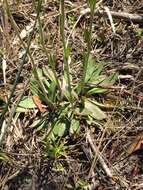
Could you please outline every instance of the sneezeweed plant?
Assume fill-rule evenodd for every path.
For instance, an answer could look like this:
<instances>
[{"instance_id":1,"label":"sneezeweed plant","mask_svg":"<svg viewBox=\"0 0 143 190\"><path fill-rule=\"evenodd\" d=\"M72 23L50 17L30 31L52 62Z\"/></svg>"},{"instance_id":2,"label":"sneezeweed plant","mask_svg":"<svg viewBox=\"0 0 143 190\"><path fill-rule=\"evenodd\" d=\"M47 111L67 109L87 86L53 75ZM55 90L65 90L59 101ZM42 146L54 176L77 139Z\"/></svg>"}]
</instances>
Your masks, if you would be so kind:
<instances>
[{"instance_id":1,"label":"sneezeweed plant","mask_svg":"<svg viewBox=\"0 0 143 190\"><path fill-rule=\"evenodd\" d=\"M64 68L61 76L57 78L58 74L55 69L55 64L54 55L48 55L49 64L48 66L44 66L41 68L37 68L36 72L40 80L40 84L42 84L42 90L37 82L33 74L30 81L30 88L32 95L40 97L39 98L45 106L47 111L42 114L46 116L34 122L32 126L40 130L44 127L49 127L49 131L46 137L46 142L56 142L57 139L61 138L66 135L73 135L80 131L80 121L84 120L91 124L102 120L106 120L107 116L100 108L104 105L95 100L96 94L101 94L108 93L108 89L106 89L106 86L113 85L117 78L117 74L112 74L109 76L105 76L103 73L105 63L99 62L94 59L91 54L91 49L92 27L95 5L96 5L95 0L88 0L88 4L90 9L90 23L87 27L85 31L85 40L87 44L87 52L84 53L83 65L81 65L83 72L78 82L73 80L70 71L69 58L71 53L72 53L69 47L66 43L66 40L64 30L65 17L64 6L64 1L62 0L60 2L61 11L60 20L60 29L61 37L63 48L63 59ZM56 144L51 144L49 153L54 156L62 155L63 148ZM35 108L36 107L32 99L33 98L25 97L19 105L23 107L29 104L26 100L31 101L31 107ZM43 40L43 32L40 26L40 34ZM39 23L41 22L39 16ZM44 42L42 39L42 43Z\"/></svg>"},{"instance_id":2,"label":"sneezeweed plant","mask_svg":"<svg viewBox=\"0 0 143 190\"><path fill-rule=\"evenodd\" d=\"M73 80L71 84L72 88L71 94L72 94L73 103L69 102L71 101L66 81L66 78L63 78L63 83L58 79L61 86L62 91L62 95L58 88L54 75L51 69L47 66L36 69L43 84L46 92L50 102L54 105L54 110L48 111L49 106L46 104L46 100L35 79L33 75L31 78L30 85L30 89L32 94L38 96L41 100L46 106L47 114L43 112L43 120L42 118L34 122L32 126L37 128L37 130L41 130L42 128L47 126L47 119L48 121L48 125L51 129L48 135L48 139L55 140L63 136L68 134L72 135L80 131L80 120L83 119L92 123L103 120L106 120L107 116L100 108L105 106L96 100L95 99L96 95L100 94L109 93L105 86L113 85L117 78L117 74L112 74L107 77L101 73L104 71L104 64L96 61L90 55L87 66L87 71L84 85L84 89L79 92L79 87L81 84L81 80L75 84ZM18 104L22 107L37 108L33 101L31 97L24 97L22 101Z\"/></svg>"}]
</instances>

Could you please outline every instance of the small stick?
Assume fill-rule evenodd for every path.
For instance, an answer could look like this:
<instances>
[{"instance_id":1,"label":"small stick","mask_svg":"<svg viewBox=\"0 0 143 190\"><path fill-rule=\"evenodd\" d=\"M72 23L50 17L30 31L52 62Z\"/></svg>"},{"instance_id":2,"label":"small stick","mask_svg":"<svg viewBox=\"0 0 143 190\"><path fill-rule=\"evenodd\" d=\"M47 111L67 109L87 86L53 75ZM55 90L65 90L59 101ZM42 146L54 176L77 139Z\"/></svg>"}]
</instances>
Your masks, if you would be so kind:
<instances>
[{"instance_id":1,"label":"small stick","mask_svg":"<svg viewBox=\"0 0 143 190\"><path fill-rule=\"evenodd\" d=\"M133 14L124 12L120 12L110 11L110 15L111 14L113 18L122 19L128 21L132 21L134 23L143 23L143 16L137 14ZM96 10L94 13L95 16L102 16L107 17L107 12L103 10ZM81 14L86 14L90 12L90 9L88 8L83 10L82 9Z\"/></svg>"},{"instance_id":2,"label":"small stick","mask_svg":"<svg viewBox=\"0 0 143 190\"><path fill-rule=\"evenodd\" d=\"M105 10L108 16L111 26L112 30L113 30L113 34L116 34L115 27L114 22L113 24L113 19L111 13L111 12L108 7L104 7Z\"/></svg>"},{"instance_id":3,"label":"small stick","mask_svg":"<svg viewBox=\"0 0 143 190\"><path fill-rule=\"evenodd\" d=\"M98 154L98 158L99 162L104 170L106 174L109 178L113 179L113 176L109 168L102 157L99 153L99 151L98 151L96 146L93 144L89 131L87 133L87 137L86 137L88 141L88 142L90 145L93 151L97 156Z\"/></svg>"}]
</instances>

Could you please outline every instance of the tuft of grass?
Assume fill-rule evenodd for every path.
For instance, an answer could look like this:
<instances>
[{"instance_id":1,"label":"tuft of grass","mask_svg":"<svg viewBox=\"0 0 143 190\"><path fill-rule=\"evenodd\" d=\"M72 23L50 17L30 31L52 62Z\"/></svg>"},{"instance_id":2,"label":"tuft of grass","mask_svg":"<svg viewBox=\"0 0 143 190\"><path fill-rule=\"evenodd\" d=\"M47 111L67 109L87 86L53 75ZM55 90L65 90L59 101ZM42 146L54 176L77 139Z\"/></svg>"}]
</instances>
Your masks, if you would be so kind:
<instances>
[{"instance_id":1,"label":"tuft of grass","mask_svg":"<svg viewBox=\"0 0 143 190\"><path fill-rule=\"evenodd\" d=\"M56 149L52 143L65 136L68 135L72 136L73 135L80 132L80 123L84 120L86 125L92 125L99 121L106 122L107 117L106 113L102 110L103 104L96 99L97 95L108 93L109 89L106 89L106 87L114 84L117 78L117 74L111 74L109 77L103 74L105 63L99 62L95 60L91 54L92 46L92 31L93 17L96 4L96 1L92 0L87 0L90 10L90 22L87 26L84 33L85 35L85 40L87 44L87 52L83 52L83 64L81 65L82 71L79 81L74 81L71 74L70 70L71 70L69 62L72 52L68 44L66 43L65 26L66 19L65 14L65 4L64 0L60 0L60 7L59 26L62 44L63 54L63 63L64 67L60 77L55 67L55 56L52 51L48 53L45 45L45 41L43 33L42 23L40 13L42 2L41 0L37 1L39 2L33 1L33 6L37 16L36 15L35 23L33 29L33 33L37 23L40 41L40 45L47 58L48 65L38 68L35 63L30 51L30 47L32 38L32 35L30 36L28 46L24 43L19 34L17 26L13 19L12 15L10 11L8 2L6 0L7 13L9 17L11 24L15 31L22 45L26 52L25 53L20 67L10 96L3 112L2 117L3 118L11 102L12 97L18 81L24 64L26 60L27 56L29 56L32 64L32 75L30 78L30 86L31 97L27 96L23 97L24 91L16 105L13 111L10 119L8 125L9 126L18 106L27 109L35 109L38 105L40 109L44 104L46 116L39 119L33 122L32 126L40 130L47 126L47 122L49 129L46 135L45 142L51 142L53 149L50 149L54 152ZM38 101L36 104L33 100L33 96L38 97Z\"/></svg>"},{"instance_id":2,"label":"tuft of grass","mask_svg":"<svg viewBox=\"0 0 143 190\"><path fill-rule=\"evenodd\" d=\"M57 159L61 157L66 157L66 149L68 148L65 144L60 142L60 140L56 141L49 142L48 140L43 142L44 144L44 151L46 158L47 156L53 159Z\"/></svg>"}]
</instances>

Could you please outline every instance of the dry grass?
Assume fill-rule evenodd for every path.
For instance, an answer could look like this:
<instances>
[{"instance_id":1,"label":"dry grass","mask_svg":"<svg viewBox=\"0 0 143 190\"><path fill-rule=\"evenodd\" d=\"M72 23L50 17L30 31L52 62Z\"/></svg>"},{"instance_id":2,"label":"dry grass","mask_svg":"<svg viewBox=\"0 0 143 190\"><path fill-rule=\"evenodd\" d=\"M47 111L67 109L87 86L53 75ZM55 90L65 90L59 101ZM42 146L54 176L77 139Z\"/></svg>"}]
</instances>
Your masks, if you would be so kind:
<instances>
[{"instance_id":1,"label":"dry grass","mask_svg":"<svg viewBox=\"0 0 143 190\"><path fill-rule=\"evenodd\" d=\"M56 114L52 112L45 103L46 112L42 113L37 108L31 109L25 109L15 112L15 107L20 98L24 95L31 95L29 80L33 69L33 62L35 67L42 68L48 65L48 61L47 54L53 53L56 57L56 68L59 79L62 75L63 59L62 53L63 49L59 28L59 1L43 1L41 11L41 19L44 38L45 38L44 45L46 54L40 40L38 24L34 29L28 29L35 24L36 15L31 1L20 1L9 1L10 9L18 30L16 31L5 11L5 4L1 2L0 9L0 93L1 102L0 106L1 120L1 135L5 129L6 124L9 124L5 135L1 142L0 149L0 185L1 189L41 189L45 190L50 189L95 189L99 190L108 189L143 189L142 179L143 173L142 169L143 149L142 150L143 105L143 23L138 24L118 19L114 19L109 21L108 17L101 17L95 16L93 23L92 36L92 50L91 52L95 59L107 63L104 71L104 75L108 75L115 72L119 74L118 79L114 86L108 86L109 93L97 95L93 97L105 106L101 107L106 113L108 117L105 121L95 121L93 125L83 119L80 120L80 133L73 135L68 135L49 145L45 140L49 131L50 123ZM71 73L74 81L78 81L82 72L81 65L83 53L87 51L87 45L83 36L83 29L90 23L90 18L88 14L84 14L80 17L87 6L85 1L66 1L65 6L66 16L65 35L69 39L69 43L71 50ZM136 14L140 14L142 5L141 1L136 0L132 3L131 1L125 1L114 0L112 1L97 1L98 8L102 10L106 6L113 11L122 11ZM23 60L24 50L22 42L27 46L30 37L31 35L30 50L30 55L26 58L17 83L12 95L11 101L3 118L3 105L7 100L12 91L15 78ZM33 122L39 119L46 121L46 127L41 128L33 128ZM113 27L111 27L111 21L115 28L115 34L113 34ZM17 36L17 31L21 36L22 43Z\"/></svg>"}]
</instances>

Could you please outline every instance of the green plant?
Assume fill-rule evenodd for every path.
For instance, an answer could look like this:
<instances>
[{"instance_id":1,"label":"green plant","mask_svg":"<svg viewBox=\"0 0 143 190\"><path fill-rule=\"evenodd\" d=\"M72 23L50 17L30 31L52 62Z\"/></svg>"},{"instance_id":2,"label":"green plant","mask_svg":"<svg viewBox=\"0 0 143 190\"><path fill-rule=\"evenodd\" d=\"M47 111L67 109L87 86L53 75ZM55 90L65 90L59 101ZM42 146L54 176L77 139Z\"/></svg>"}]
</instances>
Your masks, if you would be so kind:
<instances>
[{"instance_id":1,"label":"green plant","mask_svg":"<svg viewBox=\"0 0 143 190\"><path fill-rule=\"evenodd\" d=\"M8 153L0 151L0 161L4 161L5 163L9 163L10 165L14 165L15 164L13 159L12 156L11 157Z\"/></svg>"},{"instance_id":2,"label":"green plant","mask_svg":"<svg viewBox=\"0 0 143 190\"><path fill-rule=\"evenodd\" d=\"M141 28L137 29L136 33L137 37L141 38L143 35L143 29L142 28L140 29Z\"/></svg>"},{"instance_id":3,"label":"green plant","mask_svg":"<svg viewBox=\"0 0 143 190\"><path fill-rule=\"evenodd\" d=\"M87 182L80 179L79 179L76 184L76 185L75 189L78 190L82 190L87 189L88 185L88 183Z\"/></svg>"},{"instance_id":4,"label":"green plant","mask_svg":"<svg viewBox=\"0 0 143 190\"><path fill-rule=\"evenodd\" d=\"M61 11L60 20L60 30L63 48L64 69L62 73L62 76L58 78L58 74L55 70L55 64L54 55L47 55L46 49L44 45L44 40L41 22L40 17L38 17L39 29L39 33L41 37L41 42L43 50L48 57L49 66L45 66L34 70L30 82L30 88L32 95L38 96L39 98L47 108L49 112L43 120L38 122L34 123L33 127L40 129L47 126L47 122L50 129L45 140L50 139L52 143L52 141L56 141L60 136L60 138L66 135L72 135L75 133L80 131L80 121L84 120L91 124L99 120L105 120L107 116L101 109L104 105L96 100L95 99L96 95L105 93L109 92L108 91L105 86L113 85L117 78L117 74L111 74L110 76L106 76L103 72L105 64L101 62L97 62L91 55L91 43L92 27L93 17L95 6L95 1L91 0L87 1L91 10L91 15L90 23L85 32L85 39L87 43L87 51L84 55L83 62L83 66L81 65L83 72L78 82L73 81L70 72L70 66L68 63L69 57L71 52L69 47L66 43L65 35L64 30L65 17L64 8L64 1L62 0L60 2ZM25 100L22 100L23 102L19 104L22 108L22 104L28 104L28 98L30 97L25 97ZM35 71L39 80L40 78L40 83L42 86L38 84L34 73ZM29 104L35 108L35 104L32 103L32 97Z\"/></svg>"},{"instance_id":5,"label":"green plant","mask_svg":"<svg viewBox=\"0 0 143 190\"><path fill-rule=\"evenodd\" d=\"M55 108L55 109L51 111L47 117L47 119L49 118L51 129L48 135L53 140L63 136L63 135L68 134L72 135L80 130L80 119L84 119L87 121L92 119L92 124L96 120L101 120L106 119L106 115L101 109L104 105L98 102L94 97L99 94L107 93L108 91L105 86L113 85L117 78L117 74L112 74L107 77L102 74L104 68L104 64L98 63L90 56L89 60L87 65L88 71L86 75L84 89L82 89L82 93L77 94L80 83L81 82L73 83L72 93L71 91L73 101L73 105L71 105L70 100L70 95L67 86L66 79L62 85L62 89L63 97L61 102L61 93L58 89L58 87L52 71L48 66L43 67L42 69L38 68L39 79L40 78L44 85L45 90L47 94L49 101L51 101ZM37 95L46 105L46 100L33 75L30 81L30 89L33 95ZM30 109L36 107L32 99L28 97L24 97L18 106L26 108L28 105ZM38 127L41 128L41 124L40 126L38 122L34 127ZM61 83L60 79L58 83ZM49 108L48 106L47 104L47 108ZM43 122L42 125L44 127Z\"/></svg>"},{"instance_id":6,"label":"green plant","mask_svg":"<svg viewBox=\"0 0 143 190\"><path fill-rule=\"evenodd\" d=\"M82 190L87 189L89 184L85 181L81 179L77 179L77 180L74 185L72 184L66 184L67 189L71 189L72 190L73 189L78 190Z\"/></svg>"},{"instance_id":7,"label":"green plant","mask_svg":"<svg viewBox=\"0 0 143 190\"><path fill-rule=\"evenodd\" d=\"M62 156L66 157L64 156L66 156L66 152L67 146L62 143L58 140L59 141L54 141L50 142L47 140L48 141L44 141L44 148L45 156L47 156L51 158L56 159Z\"/></svg>"}]
</instances>

